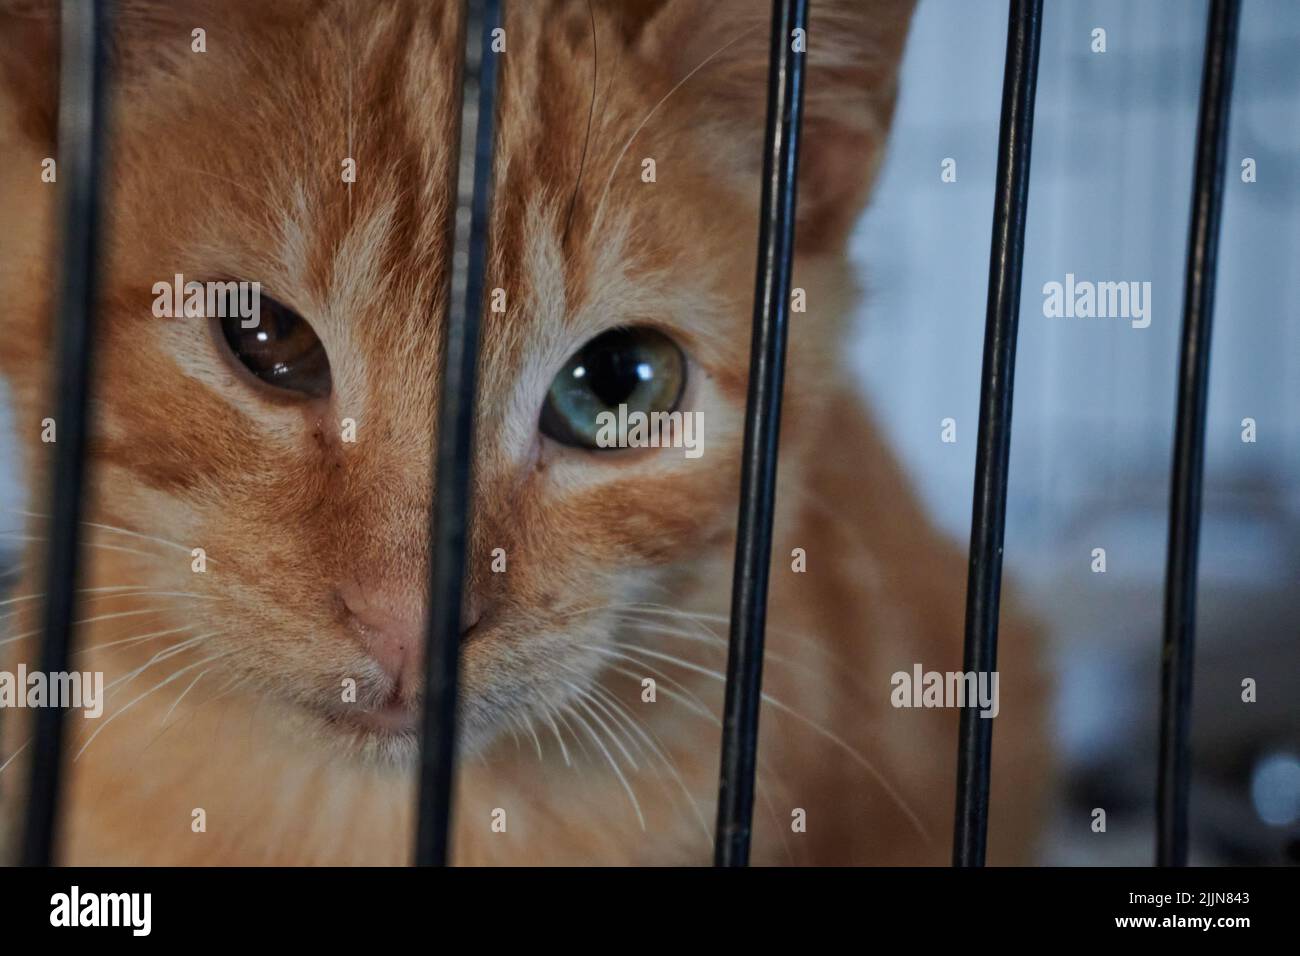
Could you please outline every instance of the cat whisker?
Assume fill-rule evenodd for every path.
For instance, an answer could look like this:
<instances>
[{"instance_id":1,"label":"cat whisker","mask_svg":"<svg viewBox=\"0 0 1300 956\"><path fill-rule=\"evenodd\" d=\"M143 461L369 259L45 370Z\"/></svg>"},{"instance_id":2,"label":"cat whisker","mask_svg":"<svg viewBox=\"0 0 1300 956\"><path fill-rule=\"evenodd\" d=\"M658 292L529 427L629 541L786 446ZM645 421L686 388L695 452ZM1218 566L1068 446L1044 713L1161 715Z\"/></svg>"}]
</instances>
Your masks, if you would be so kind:
<instances>
[{"instance_id":1,"label":"cat whisker","mask_svg":"<svg viewBox=\"0 0 1300 956\"><path fill-rule=\"evenodd\" d=\"M148 614L173 612L177 609L170 607L157 607L151 608L105 614L72 622L74 626L81 626L101 621ZM43 632L38 628L0 641L0 646L2 646L35 636Z\"/></svg>"},{"instance_id":2,"label":"cat whisker","mask_svg":"<svg viewBox=\"0 0 1300 956\"><path fill-rule=\"evenodd\" d=\"M647 739L648 745L642 743L635 731L640 729L632 719L613 709L600 699L600 693L610 696L608 691L594 683L585 698L591 706L596 708L609 719L610 726L607 732L616 743L620 737L645 761L645 769L653 772L653 779L676 806L676 793L663 776L662 770L667 769L680 786L688 804L692 804L689 792L681 781L674 764ZM641 769L632 763L632 768L639 773Z\"/></svg>"},{"instance_id":3,"label":"cat whisker","mask_svg":"<svg viewBox=\"0 0 1300 956\"><path fill-rule=\"evenodd\" d=\"M240 691L251 683L247 676L236 673L228 675L226 682L217 691L214 695L201 702L198 706L204 707Z\"/></svg>"},{"instance_id":4,"label":"cat whisker","mask_svg":"<svg viewBox=\"0 0 1300 956\"><path fill-rule=\"evenodd\" d=\"M560 748L562 757L566 767L572 767L572 762L558 726L551 712L550 705L545 705L542 715L549 725Z\"/></svg>"},{"instance_id":5,"label":"cat whisker","mask_svg":"<svg viewBox=\"0 0 1300 956\"><path fill-rule=\"evenodd\" d=\"M699 823L707 843L712 842L712 833L698 806L677 767L675 762L661 746L658 736L644 728L633 713L612 693L602 685L598 683L593 686L593 692L608 701L610 707L602 706L596 696L591 700L614 719L621 719L631 734L639 736L651 753L657 757L676 783L695 819Z\"/></svg>"},{"instance_id":6,"label":"cat whisker","mask_svg":"<svg viewBox=\"0 0 1300 956\"><path fill-rule=\"evenodd\" d=\"M699 697L687 689L685 685L673 678L664 671L626 654L615 652L609 655L637 665L653 674L660 680L672 687L677 688L677 693L683 695L683 703L688 704L690 709L708 719L716 725L721 726L720 720ZM615 665L607 665L613 670L638 682L644 680L644 675Z\"/></svg>"},{"instance_id":7,"label":"cat whisker","mask_svg":"<svg viewBox=\"0 0 1300 956\"><path fill-rule=\"evenodd\" d=\"M631 754L609 725L594 712L587 702L589 691L581 688L566 680L561 681L575 696L575 702L604 730L606 735L621 753L633 771L639 771L639 766Z\"/></svg>"},{"instance_id":8,"label":"cat whisker","mask_svg":"<svg viewBox=\"0 0 1300 956\"><path fill-rule=\"evenodd\" d=\"M88 653L102 651L117 646L138 644L160 637L192 630L194 625L183 626L120 639L108 642L89 645L77 648L79 653Z\"/></svg>"},{"instance_id":9,"label":"cat whisker","mask_svg":"<svg viewBox=\"0 0 1300 956\"><path fill-rule=\"evenodd\" d=\"M198 667L208 664L230 654L230 651L223 651L181 668L110 715L94 731L74 756L74 762L80 758L99 735L118 717L155 692L166 686L184 674Z\"/></svg>"},{"instance_id":10,"label":"cat whisker","mask_svg":"<svg viewBox=\"0 0 1300 956\"><path fill-rule=\"evenodd\" d=\"M155 543L184 552L188 555L193 551L192 546L161 537L105 523L83 520L82 525L102 531L126 536ZM3 509L22 516L48 520L52 520L50 515L41 513L22 510L8 509ZM215 560L209 557L206 561L216 564Z\"/></svg>"},{"instance_id":11,"label":"cat whisker","mask_svg":"<svg viewBox=\"0 0 1300 956\"><path fill-rule=\"evenodd\" d=\"M96 594L81 598L82 602L106 600L111 598L136 597L173 597L213 601L221 599L215 596L205 595L189 592L146 590L119 591L115 589L102 589L114 591L118 593ZM15 603L21 603L43 599L48 595L42 593L26 595L0 602L0 606ZM23 613L21 608L0 615L0 622ZM83 593L100 589L80 589Z\"/></svg>"},{"instance_id":12,"label":"cat whisker","mask_svg":"<svg viewBox=\"0 0 1300 956\"><path fill-rule=\"evenodd\" d=\"M171 705L160 722L164 728L170 718L182 701L188 694L202 679L206 675L211 672L211 667L200 672L198 676L187 686Z\"/></svg>"},{"instance_id":13,"label":"cat whisker","mask_svg":"<svg viewBox=\"0 0 1300 956\"><path fill-rule=\"evenodd\" d=\"M566 707L556 707L555 714L557 718L563 725L566 731L572 735L574 741L579 748L584 758L591 760L591 754L582 738L575 730L566 717Z\"/></svg>"},{"instance_id":14,"label":"cat whisker","mask_svg":"<svg viewBox=\"0 0 1300 956\"><path fill-rule=\"evenodd\" d=\"M572 701L568 707L569 713L584 726L593 742L603 754L608 764L628 796L635 812L642 831L646 830L645 820L641 807L629 782L618 764L593 728L582 715L572 708Z\"/></svg>"},{"instance_id":15,"label":"cat whisker","mask_svg":"<svg viewBox=\"0 0 1300 956\"><path fill-rule=\"evenodd\" d=\"M533 740L539 764L543 764L544 760L544 756L541 742L534 727L532 717L526 709L520 708L520 720L524 730Z\"/></svg>"},{"instance_id":16,"label":"cat whisker","mask_svg":"<svg viewBox=\"0 0 1300 956\"><path fill-rule=\"evenodd\" d=\"M726 622L726 617L702 614L665 605L648 602L628 602L624 603L606 603L578 609L567 614L568 618L612 611L628 611L677 619L686 619L703 625L720 620ZM708 633L716 635L712 630L708 628Z\"/></svg>"},{"instance_id":17,"label":"cat whisker","mask_svg":"<svg viewBox=\"0 0 1300 956\"><path fill-rule=\"evenodd\" d=\"M108 551L131 554L158 559L163 557L159 554L129 547L104 543L87 539L80 541L82 545ZM28 535L21 532L0 531L0 536L8 537L12 540L28 542L38 542L49 541L45 536Z\"/></svg>"},{"instance_id":18,"label":"cat whisker","mask_svg":"<svg viewBox=\"0 0 1300 956\"><path fill-rule=\"evenodd\" d=\"M770 792L774 787L784 794L785 789L781 782L780 775L775 772L770 763L759 753L756 757L759 772L756 778L756 790L772 823L774 832L780 834L782 847L787 859L792 865L795 861L795 855L790 844L789 835L778 814ZM722 720L706 710L704 715L716 728L721 729ZM669 698L682 700L682 695L673 690L669 688L660 688ZM689 697L693 697L681 683L670 680L670 685L677 685ZM713 831L706 826L712 840Z\"/></svg>"},{"instance_id":19,"label":"cat whisker","mask_svg":"<svg viewBox=\"0 0 1300 956\"><path fill-rule=\"evenodd\" d=\"M634 626L643 632L679 637L690 640L702 639L709 643L716 643L718 651L727 646L727 641L706 625L710 622L729 625L729 615L697 612L686 612L660 605L651 605L643 608L642 613L673 618L684 618L699 622L700 628L692 634L656 625L652 627L621 615L615 615L615 619ZM769 622L766 629L771 633L791 638L802 648L811 648L814 653L820 653L832 664L836 663L835 656L827 651L821 642L804 633L791 630ZM764 651L764 659L811 676L817 676L817 670L808 664L777 653L767 647ZM867 689L865 683L850 670L850 679L856 688L865 693ZM605 605L609 608L632 607L636 605Z\"/></svg>"},{"instance_id":20,"label":"cat whisker","mask_svg":"<svg viewBox=\"0 0 1300 956\"><path fill-rule=\"evenodd\" d=\"M112 586L89 588L81 588L75 589L74 593L81 594L86 594L104 592L126 592L144 590L150 587L150 585L118 585ZM23 602L40 599L46 597L46 593L36 593L14 597L0 601L0 607Z\"/></svg>"},{"instance_id":21,"label":"cat whisker","mask_svg":"<svg viewBox=\"0 0 1300 956\"><path fill-rule=\"evenodd\" d=\"M711 632L702 632L698 629L686 630L643 619L626 614L616 614L611 616L616 623L629 626L650 633L679 638L703 645L709 650L721 653L727 646L726 640ZM765 647L765 659L786 663L776 655L768 655Z\"/></svg>"},{"instance_id":22,"label":"cat whisker","mask_svg":"<svg viewBox=\"0 0 1300 956\"><path fill-rule=\"evenodd\" d=\"M624 709L619 704L617 698L598 682L592 684L588 689L587 701L609 718L615 730L622 730L624 738L637 754L644 755L648 753L653 756L660 756L652 744L647 749L648 738L640 739L643 735L636 732L641 729L636 723L623 713ZM612 701L618 709L613 709L606 700Z\"/></svg>"},{"instance_id":23,"label":"cat whisker","mask_svg":"<svg viewBox=\"0 0 1300 956\"><path fill-rule=\"evenodd\" d=\"M6 768L11 765L16 758L30 745L32 738L29 738L20 746L2 763L0 763L0 773L3 773Z\"/></svg>"},{"instance_id":24,"label":"cat whisker","mask_svg":"<svg viewBox=\"0 0 1300 956\"><path fill-rule=\"evenodd\" d=\"M506 728L510 735L515 745L517 754L520 751L520 742L515 730L515 718L513 713L507 713L507 724Z\"/></svg>"},{"instance_id":25,"label":"cat whisker","mask_svg":"<svg viewBox=\"0 0 1300 956\"><path fill-rule=\"evenodd\" d=\"M516 705L506 714L506 718L510 725L518 728L519 734L516 740L516 746L517 752L522 753L523 743L530 737L531 727L526 707ZM540 748L540 741L536 741L536 734L531 734L536 746L539 763L544 766L544 758Z\"/></svg>"},{"instance_id":26,"label":"cat whisker","mask_svg":"<svg viewBox=\"0 0 1300 956\"><path fill-rule=\"evenodd\" d=\"M727 621L727 617L720 615L710 615L685 610L667 605L648 602L629 602L617 603L612 602L582 607L569 611L561 616L565 619L611 611L624 611L628 610L674 618L682 618L694 621L706 622Z\"/></svg>"},{"instance_id":27,"label":"cat whisker","mask_svg":"<svg viewBox=\"0 0 1300 956\"><path fill-rule=\"evenodd\" d=\"M683 684L659 669L626 655L618 654L623 659L629 661L656 675L666 686L661 686L657 689L669 698L681 702L690 711L703 717L715 727L721 728L722 722L702 701ZM760 774L756 782L757 789L775 826L776 832L781 834L783 847L789 860L793 861L794 857L784 828L778 824L775 808L764 784L765 779L778 779L761 755L757 757ZM608 665L609 670L629 678L639 684L645 675L617 665Z\"/></svg>"},{"instance_id":28,"label":"cat whisker","mask_svg":"<svg viewBox=\"0 0 1300 956\"><path fill-rule=\"evenodd\" d=\"M931 837L918 816L870 760L836 734L767 693L761 692L761 701L802 723L846 754L859 766L870 774L900 809L927 843L932 842ZM611 642L612 646L650 656L711 678L725 685L726 677L722 673L676 656L621 642ZM582 645L587 649L607 655L607 648L590 645Z\"/></svg>"},{"instance_id":29,"label":"cat whisker","mask_svg":"<svg viewBox=\"0 0 1300 956\"><path fill-rule=\"evenodd\" d=\"M172 704L160 722L158 731L141 752L147 751L170 729L167 724L172 714L184 698L201 680L207 674L211 672L212 668L206 668L185 688Z\"/></svg>"},{"instance_id":30,"label":"cat whisker","mask_svg":"<svg viewBox=\"0 0 1300 956\"><path fill-rule=\"evenodd\" d=\"M678 638L707 646L709 650L723 653L727 647L727 641L714 634L705 635L695 631L688 631L640 621L634 618L615 616L615 620L635 628L641 633L649 635L658 635ZM808 665L772 651L768 648L764 648L764 661L784 666L812 677L818 676L818 672Z\"/></svg>"},{"instance_id":31,"label":"cat whisker","mask_svg":"<svg viewBox=\"0 0 1300 956\"><path fill-rule=\"evenodd\" d=\"M635 139L661 107L691 79L709 63L739 41L755 31L762 24L756 23L738 34L703 60L678 81L648 112L629 137L613 162L601 192L592 220L592 231L598 230L602 222L601 213L616 171Z\"/></svg>"},{"instance_id":32,"label":"cat whisker","mask_svg":"<svg viewBox=\"0 0 1300 956\"><path fill-rule=\"evenodd\" d=\"M37 594L20 594L16 597L5 598L5 600L0 602L0 607L16 604L20 604L24 601L35 601L45 596L44 592ZM150 586L146 584L138 585L124 585L114 588L78 588L72 593L84 594L96 591L130 591L136 587L145 588Z\"/></svg>"},{"instance_id":33,"label":"cat whisker","mask_svg":"<svg viewBox=\"0 0 1300 956\"><path fill-rule=\"evenodd\" d=\"M613 615L615 621L634 627L638 633L675 637L699 643L719 651L726 647L727 641L708 628L708 622L729 623L730 617L724 614L685 611L671 606L642 602L621 604L609 604L584 610L589 613L618 609L630 610L648 616L687 621L698 625L698 631L686 631L643 621L621 614ZM852 755L885 789L888 794L907 814L922 836L929 842L929 834L916 816L884 779L883 775L864 756L824 727L808 719L768 693L764 693L762 699L779 711L784 711L839 747L852 750ZM698 697L663 672L644 661L621 655L623 659L645 669L674 686L691 698L698 712L720 727L720 722ZM765 659L807 674L815 674L814 668L765 649ZM771 626L773 632L799 637L795 632ZM715 671L708 674L712 679L725 682L720 672ZM817 642L804 640L800 643L817 647ZM624 672L628 676L640 679L640 675ZM663 655L663 659L669 659L671 655ZM697 668L702 674L707 669ZM784 830L778 827L784 839ZM683 661L676 659L680 667Z\"/></svg>"},{"instance_id":34,"label":"cat whisker","mask_svg":"<svg viewBox=\"0 0 1300 956\"><path fill-rule=\"evenodd\" d=\"M120 677L116 678L105 686L106 691L123 684L129 683L146 670L155 664L180 654L206 640L223 632L215 631L189 638L172 645L156 653L142 665Z\"/></svg>"},{"instance_id":35,"label":"cat whisker","mask_svg":"<svg viewBox=\"0 0 1300 956\"><path fill-rule=\"evenodd\" d=\"M598 33L594 10L590 0L587 3L590 18L592 37L592 52L593 58L592 71L591 96L584 140L574 187L569 204L561 239L562 243L567 240L584 172L590 144L595 108L598 78L599 59L598 52Z\"/></svg>"}]
</instances>

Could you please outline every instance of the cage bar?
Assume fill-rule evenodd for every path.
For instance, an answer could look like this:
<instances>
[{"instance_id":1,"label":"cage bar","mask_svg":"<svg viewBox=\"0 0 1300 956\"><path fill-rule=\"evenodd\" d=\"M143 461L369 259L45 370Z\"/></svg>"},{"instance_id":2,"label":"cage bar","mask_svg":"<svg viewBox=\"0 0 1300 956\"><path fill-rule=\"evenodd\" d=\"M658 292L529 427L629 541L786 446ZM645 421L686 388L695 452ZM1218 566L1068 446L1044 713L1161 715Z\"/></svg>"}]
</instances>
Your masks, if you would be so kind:
<instances>
[{"instance_id":1,"label":"cage bar","mask_svg":"<svg viewBox=\"0 0 1300 956\"><path fill-rule=\"evenodd\" d=\"M1041 34L1042 0L1011 0L1003 84L975 467L964 640L964 670L971 674L995 671L1011 432L1014 369L1028 193L1034 105ZM957 789L953 845L953 866L983 866L985 858L992 735L992 720L979 716L979 705L970 702L961 712L958 738Z\"/></svg>"},{"instance_id":2,"label":"cage bar","mask_svg":"<svg viewBox=\"0 0 1300 956\"><path fill-rule=\"evenodd\" d=\"M755 296L730 623L715 851L716 866L745 866L748 862L750 843L765 626L779 434L795 226L796 184L806 53L792 51L793 30L807 31L808 0L774 0L773 6Z\"/></svg>"},{"instance_id":3,"label":"cage bar","mask_svg":"<svg viewBox=\"0 0 1300 956\"><path fill-rule=\"evenodd\" d=\"M57 298L57 352L56 440L52 475L43 632L39 665L46 675L69 670L80 552L79 543L83 498L93 347L93 316L98 287L106 96L107 0L64 0L61 6L58 142L57 155L61 201L60 265ZM44 866L53 862L63 757L64 711L52 706L36 709L32 763L22 847L23 865Z\"/></svg>"},{"instance_id":4,"label":"cage bar","mask_svg":"<svg viewBox=\"0 0 1300 956\"><path fill-rule=\"evenodd\" d=\"M1209 10L1199 109L1192 202L1186 262L1174 448L1172 464L1163 633L1157 804L1157 864L1163 866L1187 865L1190 770L1190 739L1198 556L1210 349L1231 95L1240 12L1239 0L1213 0Z\"/></svg>"},{"instance_id":5,"label":"cage bar","mask_svg":"<svg viewBox=\"0 0 1300 956\"><path fill-rule=\"evenodd\" d=\"M426 645L426 673L415 858L417 865L446 865L448 857L455 745L459 647L470 490L480 324L488 246L497 57L489 48L501 20L501 0L466 0L463 21L464 38L455 210L440 396L431 521L429 611Z\"/></svg>"}]
</instances>

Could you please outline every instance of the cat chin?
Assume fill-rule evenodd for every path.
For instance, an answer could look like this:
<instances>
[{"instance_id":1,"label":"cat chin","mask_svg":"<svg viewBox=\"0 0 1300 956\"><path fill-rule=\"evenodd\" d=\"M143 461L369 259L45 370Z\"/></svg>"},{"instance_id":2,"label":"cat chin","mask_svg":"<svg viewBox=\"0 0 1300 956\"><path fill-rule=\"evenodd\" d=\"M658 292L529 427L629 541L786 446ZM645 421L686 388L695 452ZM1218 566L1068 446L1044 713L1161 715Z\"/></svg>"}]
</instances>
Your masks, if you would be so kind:
<instances>
[{"instance_id":1,"label":"cat chin","mask_svg":"<svg viewBox=\"0 0 1300 956\"><path fill-rule=\"evenodd\" d=\"M352 714L311 710L300 710L300 718L314 726L310 728L324 749L344 758L369 766L400 771L412 770L418 765L421 751L419 729L422 713L417 707L396 712L383 708L373 711L360 711ZM482 753L496 737L498 728L485 725L482 714L475 714L469 721L462 717L458 731L457 750L460 757L474 757Z\"/></svg>"},{"instance_id":2,"label":"cat chin","mask_svg":"<svg viewBox=\"0 0 1300 956\"><path fill-rule=\"evenodd\" d=\"M345 759L369 767L403 773L414 771L419 764L421 748L418 731L387 732L350 728L345 730L330 728L331 748ZM457 744L458 757L462 759L476 756L486 749L486 744L461 733Z\"/></svg>"},{"instance_id":3,"label":"cat chin","mask_svg":"<svg viewBox=\"0 0 1300 956\"><path fill-rule=\"evenodd\" d=\"M356 730L344 734L343 748L347 757L368 765L396 771L413 770L418 763L420 748L418 735L413 731L391 732Z\"/></svg>"}]
</instances>

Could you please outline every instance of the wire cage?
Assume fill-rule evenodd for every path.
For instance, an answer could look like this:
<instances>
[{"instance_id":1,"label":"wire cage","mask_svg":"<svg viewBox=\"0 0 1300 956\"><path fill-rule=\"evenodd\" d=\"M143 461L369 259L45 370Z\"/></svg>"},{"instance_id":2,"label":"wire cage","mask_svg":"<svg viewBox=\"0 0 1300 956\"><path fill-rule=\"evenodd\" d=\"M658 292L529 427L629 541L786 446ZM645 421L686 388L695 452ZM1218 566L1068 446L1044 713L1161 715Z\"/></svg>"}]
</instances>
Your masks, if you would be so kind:
<instances>
[{"instance_id":1,"label":"wire cage","mask_svg":"<svg viewBox=\"0 0 1300 956\"><path fill-rule=\"evenodd\" d=\"M773 0L753 319L725 692L715 847L718 866L745 866L749 858L781 402L795 235L796 183L805 82L805 54L789 40L808 25L809 0ZM503 14L501 0L465 0L459 116L452 244L430 536L430 594L415 863L447 864L455 763L459 623L469 512L479 327L488 250L497 65L489 41ZM1156 863L1185 866L1188 856L1189 746L1198 550L1211 328L1239 0L1212 0L1206 29L1185 275L1168 531L1159 727ZM72 643L94 338L105 125L108 0L62 0L59 157L64 177L57 312L59 441L54 461L41 665L48 673L67 669ZM964 668L977 674L995 671L1012 421L1013 383L1043 1L1010 0L993 213L966 601ZM957 774L952 865L984 865L989 804L992 728L973 701L962 710L956 747ZM52 706L37 714L21 859L27 866L52 863L59 814L64 712Z\"/></svg>"}]
</instances>

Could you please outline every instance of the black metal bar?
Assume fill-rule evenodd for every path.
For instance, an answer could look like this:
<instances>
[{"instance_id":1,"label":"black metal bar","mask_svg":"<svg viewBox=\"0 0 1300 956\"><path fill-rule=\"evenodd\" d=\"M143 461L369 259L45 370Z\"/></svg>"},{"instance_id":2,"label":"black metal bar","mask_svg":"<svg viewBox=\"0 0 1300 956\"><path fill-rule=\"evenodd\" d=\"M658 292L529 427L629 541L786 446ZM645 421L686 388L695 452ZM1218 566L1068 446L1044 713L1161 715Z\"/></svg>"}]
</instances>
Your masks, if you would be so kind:
<instances>
[{"instance_id":1,"label":"black metal bar","mask_svg":"<svg viewBox=\"0 0 1300 956\"><path fill-rule=\"evenodd\" d=\"M58 299L58 381L56 431L46 577L46 600L40 666L45 674L68 671L79 566L79 531L82 513L93 339L92 315L97 297L106 98L107 3L103 0L64 0L61 9L61 38L57 170L61 199L60 273ZM63 756L64 714L60 707L46 707L36 711L32 764L22 849L23 865L47 866L53 861Z\"/></svg>"},{"instance_id":2,"label":"black metal bar","mask_svg":"<svg viewBox=\"0 0 1300 956\"><path fill-rule=\"evenodd\" d=\"M792 51L792 30L807 30L808 0L774 0L754 311L731 612L715 852L716 866L745 866L749 859L755 766L780 417L795 226L796 182L806 54Z\"/></svg>"},{"instance_id":3,"label":"black metal bar","mask_svg":"<svg viewBox=\"0 0 1300 956\"><path fill-rule=\"evenodd\" d=\"M964 669L969 673L995 672L1012 415L1014 370L1028 194L1034 105L1041 32L1042 0L1011 0L1004 72L976 454L964 639ZM953 866L983 866L985 857L992 734L992 720L979 716L978 704L968 704L960 714Z\"/></svg>"},{"instance_id":4,"label":"black metal bar","mask_svg":"<svg viewBox=\"0 0 1300 956\"><path fill-rule=\"evenodd\" d=\"M455 214L452 224L452 251L443 358L431 522L429 610L426 649L426 675L415 860L417 866L445 865L448 859L455 744L462 595L468 522L480 323L488 245L497 57L490 49L493 31L501 22L500 0L466 0L463 20L464 42Z\"/></svg>"},{"instance_id":5,"label":"black metal bar","mask_svg":"<svg viewBox=\"0 0 1300 956\"><path fill-rule=\"evenodd\" d=\"M1157 864L1163 866L1187 865L1190 768L1190 737L1198 555L1207 396L1214 298L1232 84L1240 10L1239 0L1213 0L1209 12L1200 98L1195 167L1184 292L1175 437L1172 466L1163 632L1159 761L1157 788Z\"/></svg>"}]
</instances>

